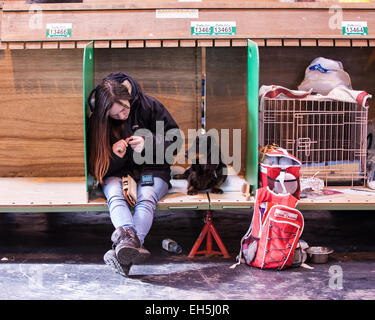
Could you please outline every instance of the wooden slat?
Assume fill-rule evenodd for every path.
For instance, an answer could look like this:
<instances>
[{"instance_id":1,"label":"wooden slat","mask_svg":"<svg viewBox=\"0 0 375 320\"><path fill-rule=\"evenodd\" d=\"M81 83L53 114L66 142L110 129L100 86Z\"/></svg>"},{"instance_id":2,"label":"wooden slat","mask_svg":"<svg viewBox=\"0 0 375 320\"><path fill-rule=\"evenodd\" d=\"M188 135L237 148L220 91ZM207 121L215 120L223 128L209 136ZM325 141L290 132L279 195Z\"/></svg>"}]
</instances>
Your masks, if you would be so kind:
<instances>
[{"instance_id":1,"label":"wooden slat","mask_svg":"<svg viewBox=\"0 0 375 320\"><path fill-rule=\"evenodd\" d=\"M265 39L251 39L255 42L256 42L259 47L264 47L266 43ZM247 46L247 40L245 40L245 45L243 46ZM232 42L235 41L234 39Z\"/></svg>"},{"instance_id":2,"label":"wooden slat","mask_svg":"<svg viewBox=\"0 0 375 320\"><path fill-rule=\"evenodd\" d=\"M113 40L112 42L111 40L111 48L126 48L127 46L127 41L117 41Z\"/></svg>"},{"instance_id":3,"label":"wooden slat","mask_svg":"<svg viewBox=\"0 0 375 320\"><path fill-rule=\"evenodd\" d=\"M282 46L282 39L266 39L266 46Z\"/></svg>"},{"instance_id":4,"label":"wooden slat","mask_svg":"<svg viewBox=\"0 0 375 320\"><path fill-rule=\"evenodd\" d=\"M45 49L58 49L59 47L59 43L57 42L42 42L42 48Z\"/></svg>"},{"instance_id":5,"label":"wooden slat","mask_svg":"<svg viewBox=\"0 0 375 320\"><path fill-rule=\"evenodd\" d=\"M84 40L86 41L77 41L76 44L76 48L82 49L83 48L91 41Z\"/></svg>"},{"instance_id":6,"label":"wooden slat","mask_svg":"<svg viewBox=\"0 0 375 320\"><path fill-rule=\"evenodd\" d=\"M283 41L283 45L287 47L298 47L300 45L299 40L300 39L284 39Z\"/></svg>"},{"instance_id":7,"label":"wooden slat","mask_svg":"<svg viewBox=\"0 0 375 320\"><path fill-rule=\"evenodd\" d=\"M178 47L179 45L179 40L163 40L162 43L163 47Z\"/></svg>"},{"instance_id":8,"label":"wooden slat","mask_svg":"<svg viewBox=\"0 0 375 320\"><path fill-rule=\"evenodd\" d=\"M351 46L351 42L350 39L336 39L335 42L335 46L338 47L349 47Z\"/></svg>"},{"instance_id":9,"label":"wooden slat","mask_svg":"<svg viewBox=\"0 0 375 320\"><path fill-rule=\"evenodd\" d=\"M40 42L26 42L25 44L25 48L28 49L41 49L42 47L42 43Z\"/></svg>"},{"instance_id":10,"label":"wooden slat","mask_svg":"<svg viewBox=\"0 0 375 320\"><path fill-rule=\"evenodd\" d=\"M235 47L240 47L247 46L247 40L245 39L233 39L232 42L232 46ZM258 41L258 39L257 39L254 41Z\"/></svg>"},{"instance_id":11,"label":"wooden slat","mask_svg":"<svg viewBox=\"0 0 375 320\"><path fill-rule=\"evenodd\" d=\"M146 40L146 47L151 48L160 48L161 46L161 40Z\"/></svg>"},{"instance_id":12,"label":"wooden slat","mask_svg":"<svg viewBox=\"0 0 375 320\"><path fill-rule=\"evenodd\" d=\"M109 48L110 46L110 45L109 41L95 41L94 44L94 48Z\"/></svg>"},{"instance_id":13,"label":"wooden slat","mask_svg":"<svg viewBox=\"0 0 375 320\"><path fill-rule=\"evenodd\" d=\"M229 39L215 39L214 41L214 45L218 47L230 47L231 45L231 40Z\"/></svg>"},{"instance_id":14,"label":"wooden slat","mask_svg":"<svg viewBox=\"0 0 375 320\"><path fill-rule=\"evenodd\" d=\"M59 43L59 48L62 49L74 49L76 44L74 41L62 41L60 42Z\"/></svg>"},{"instance_id":15,"label":"wooden slat","mask_svg":"<svg viewBox=\"0 0 375 320\"><path fill-rule=\"evenodd\" d=\"M128 43L128 47L131 48L143 48L144 46L144 41L142 40L129 40Z\"/></svg>"},{"instance_id":16,"label":"wooden slat","mask_svg":"<svg viewBox=\"0 0 375 320\"><path fill-rule=\"evenodd\" d=\"M213 45L213 40L209 39L199 39L198 42L198 47L212 47Z\"/></svg>"},{"instance_id":17,"label":"wooden slat","mask_svg":"<svg viewBox=\"0 0 375 320\"><path fill-rule=\"evenodd\" d=\"M367 47L368 45L368 41L365 39L353 39L352 42L352 46L355 47Z\"/></svg>"},{"instance_id":18,"label":"wooden slat","mask_svg":"<svg viewBox=\"0 0 375 320\"><path fill-rule=\"evenodd\" d=\"M306 46L308 47L315 46L313 47L317 46L317 42L316 39L301 39L301 45L302 47Z\"/></svg>"},{"instance_id":19,"label":"wooden slat","mask_svg":"<svg viewBox=\"0 0 375 320\"><path fill-rule=\"evenodd\" d=\"M330 47L334 46L334 41L331 39L318 39L318 46L321 46Z\"/></svg>"},{"instance_id":20,"label":"wooden slat","mask_svg":"<svg viewBox=\"0 0 375 320\"><path fill-rule=\"evenodd\" d=\"M8 44L8 48L12 50L15 49L23 49L25 48L25 44L22 42L13 42Z\"/></svg>"},{"instance_id":21,"label":"wooden slat","mask_svg":"<svg viewBox=\"0 0 375 320\"><path fill-rule=\"evenodd\" d=\"M375 40L369 40L369 45L370 47L374 47L375 45Z\"/></svg>"},{"instance_id":22,"label":"wooden slat","mask_svg":"<svg viewBox=\"0 0 375 320\"><path fill-rule=\"evenodd\" d=\"M195 47L196 45L196 41L194 40L180 40L180 46L183 47Z\"/></svg>"}]
</instances>

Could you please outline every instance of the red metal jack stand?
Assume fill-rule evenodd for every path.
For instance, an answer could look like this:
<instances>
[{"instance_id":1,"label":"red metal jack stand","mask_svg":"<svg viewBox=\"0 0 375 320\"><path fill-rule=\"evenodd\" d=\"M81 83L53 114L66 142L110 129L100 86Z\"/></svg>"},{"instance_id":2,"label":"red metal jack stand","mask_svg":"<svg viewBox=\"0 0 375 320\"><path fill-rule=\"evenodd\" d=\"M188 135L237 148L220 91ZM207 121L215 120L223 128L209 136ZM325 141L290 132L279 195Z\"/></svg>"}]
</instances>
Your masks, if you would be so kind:
<instances>
[{"instance_id":1,"label":"red metal jack stand","mask_svg":"<svg viewBox=\"0 0 375 320\"><path fill-rule=\"evenodd\" d=\"M199 236L190 252L188 256L189 258L193 258L197 254L203 254L207 255L222 254L224 258L231 258L227 251L225 247L212 222L213 218L212 212L209 209L206 214L205 224ZM199 247L207 234L206 245L206 250L202 251L198 251ZM212 236L213 236L220 250L221 251L216 251L212 250Z\"/></svg>"}]
</instances>

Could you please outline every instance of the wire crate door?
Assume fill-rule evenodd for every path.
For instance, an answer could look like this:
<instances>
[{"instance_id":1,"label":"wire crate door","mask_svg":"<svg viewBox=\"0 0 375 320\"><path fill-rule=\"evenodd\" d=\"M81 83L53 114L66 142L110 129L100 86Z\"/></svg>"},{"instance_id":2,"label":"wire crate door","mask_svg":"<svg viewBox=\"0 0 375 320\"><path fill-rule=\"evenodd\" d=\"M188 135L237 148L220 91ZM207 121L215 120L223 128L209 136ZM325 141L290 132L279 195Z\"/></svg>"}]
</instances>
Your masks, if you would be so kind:
<instances>
[{"instance_id":1,"label":"wire crate door","mask_svg":"<svg viewBox=\"0 0 375 320\"><path fill-rule=\"evenodd\" d=\"M300 174L305 177L311 176L318 172L318 176L327 181L350 181L357 180L364 175L363 170L363 153L361 143L362 137L362 124L360 120L356 115L349 112L337 111L331 111L319 112L318 111L311 113L295 113L296 142L296 156L303 162L303 167Z\"/></svg>"}]
</instances>

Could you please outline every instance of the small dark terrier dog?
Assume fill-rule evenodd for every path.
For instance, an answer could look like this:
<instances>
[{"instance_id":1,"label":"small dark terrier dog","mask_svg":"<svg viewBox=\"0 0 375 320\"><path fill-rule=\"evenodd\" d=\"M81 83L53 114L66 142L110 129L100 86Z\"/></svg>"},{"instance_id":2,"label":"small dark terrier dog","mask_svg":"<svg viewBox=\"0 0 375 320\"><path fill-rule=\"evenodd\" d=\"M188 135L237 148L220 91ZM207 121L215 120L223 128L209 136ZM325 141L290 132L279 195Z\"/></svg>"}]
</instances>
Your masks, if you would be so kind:
<instances>
[{"instance_id":1,"label":"small dark terrier dog","mask_svg":"<svg viewBox=\"0 0 375 320\"><path fill-rule=\"evenodd\" d=\"M222 171L227 167L221 159L221 153L215 140L212 136L205 134L196 137L195 143L195 165L194 163L182 174L178 174L173 176L174 179L187 179L188 183L188 188L187 195L194 195L201 191L208 189L213 193L222 194L223 190L219 187L226 181L227 175ZM192 155L194 145L184 154L191 159ZM207 141L207 149L202 153L200 153L200 145L204 146L204 141ZM212 161L211 156L214 151L215 153L214 161ZM201 160L206 159L206 162Z\"/></svg>"}]
</instances>

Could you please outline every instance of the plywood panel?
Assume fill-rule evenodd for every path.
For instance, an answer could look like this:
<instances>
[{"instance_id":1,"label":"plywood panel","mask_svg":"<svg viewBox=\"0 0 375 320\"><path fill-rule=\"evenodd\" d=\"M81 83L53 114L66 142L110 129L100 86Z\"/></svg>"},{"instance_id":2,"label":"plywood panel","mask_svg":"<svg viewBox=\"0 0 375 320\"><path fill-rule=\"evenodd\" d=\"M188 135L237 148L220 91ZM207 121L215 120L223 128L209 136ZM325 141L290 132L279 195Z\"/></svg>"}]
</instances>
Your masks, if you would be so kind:
<instances>
[{"instance_id":1,"label":"plywood panel","mask_svg":"<svg viewBox=\"0 0 375 320\"><path fill-rule=\"evenodd\" d=\"M120 4L104 2L99 4L43 4L43 20L45 26L47 23L72 22L72 41L86 40L120 40L183 39L192 38L191 31L190 19L164 19L156 18L155 9L160 8L160 3L124 2ZM184 3L183 7L199 8L199 21L236 21L237 33L229 38L245 39L250 36L254 38L264 39L273 38L289 38L308 39L313 37L317 39L346 39L339 30L328 27L332 17L327 10L330 6L320 4L304 3L289 4L275 3L271 5L266 2L252 3L233 3L229 1L225 3L191 3ZM30 32L29 27L30 14L28 6L12 5L8 3L4 7L2 41L46 41L46 28L36 29ZM341 4L346 21L358 20L367 21L369 30L373 30L375 26L375 8L367 3L366 10L354 8L359 5L346 6ZM182 5L172 1L165 6L171 8ZM371 35L362 38L372 39Z\"/></svg>"},{"instance_id":2,"label":"plywood panel","mask_svg":"<svg viewBox=\"0 0 375 320\"><path fill-rule=\"evenodd\" d=\"M233 129L241 129L241 169L240 173L244 175L245 165L246 143L245 145L247 120L246 79L246 48L222 48L216 47L214 48L207 48L207 60L206 64L207 72L207 130L214 129L220 130L223 129L229 129L231 133ZM230 155L232 155L232 143L230 149ZM229 140L232 141L232 135Z\"/></svg>"},{"instance_id":3,"label":"plywood panel","mask_svg":"<svg viewBox=\"0 0 375 320\"><path fill-rule=\"evenodd\" d=\"M188 129L198 129L198 107L200 103L200 80L196 76L201 73L201 56L199 48L144 48L142 49L96 49L95 54L95 71L96 69L95 82L97 83L107 75L112 72L122 71L128 74L138 81L145 93L154 97L164 104L164 105L172 115L187 138Z\"/></svg>"},{"instance_id":4,"label":"plywood panel","mask_svg":"<svg viewBox=\"0 0 375 320\"><path fill-rule=\"evenodd\" d=\"M82 51L77 49L73 50L39 50L7 50L0 53L0 177L29 176L84 176L84 152L83 129L82 96Z\"/></svg>"}]
</instances>

